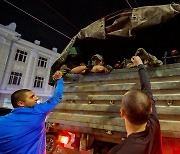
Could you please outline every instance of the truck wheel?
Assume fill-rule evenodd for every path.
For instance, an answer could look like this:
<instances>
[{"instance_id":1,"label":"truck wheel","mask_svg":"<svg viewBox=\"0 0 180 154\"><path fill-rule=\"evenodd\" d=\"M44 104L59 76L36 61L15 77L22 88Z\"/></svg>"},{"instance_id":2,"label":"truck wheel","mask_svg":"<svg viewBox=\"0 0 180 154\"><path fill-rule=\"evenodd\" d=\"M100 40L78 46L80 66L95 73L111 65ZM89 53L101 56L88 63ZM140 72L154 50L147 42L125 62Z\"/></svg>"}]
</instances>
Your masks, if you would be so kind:
<instances>
[{"instance_id":1,"label":"truck wheel","mask_svg":"<svg viewBox=\"0 0 180 154\"><path fill-rule=\"evenodd\" d=\"M56 148L57 144L57 140L55 136L51 134L47 134L46 137L46 153L48 154L52 154Z\"/></svg>"}]
</instances>

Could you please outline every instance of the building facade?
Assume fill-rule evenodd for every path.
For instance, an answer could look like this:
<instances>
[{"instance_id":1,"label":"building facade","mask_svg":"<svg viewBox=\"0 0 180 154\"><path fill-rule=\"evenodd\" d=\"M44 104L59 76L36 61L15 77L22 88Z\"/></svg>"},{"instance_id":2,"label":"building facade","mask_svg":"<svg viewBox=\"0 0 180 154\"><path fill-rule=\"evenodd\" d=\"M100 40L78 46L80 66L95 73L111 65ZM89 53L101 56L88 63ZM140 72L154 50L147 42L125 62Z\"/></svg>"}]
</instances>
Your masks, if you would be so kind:
<instances>
[{"instance_id":1,"label":"building facade","mask_svg":"<svg viewBox=\"0 0 180 154\"><path fill-rule=\"evenodd\" d=\"M22 39L20 34L15 31L16 27L16 23L12 23L7 26L0 25L0 107L2 106L7 107L11 107L10 98L11 94L15 91L19 89L31 89L39 97L40 101L44 101L52 95L54 88L48 85L49 76L51 67L54 62L60 55L55 47L51 50L40 46L40 41L36 40L34 44L23 39Z\"/></svg>"}]
</instances>

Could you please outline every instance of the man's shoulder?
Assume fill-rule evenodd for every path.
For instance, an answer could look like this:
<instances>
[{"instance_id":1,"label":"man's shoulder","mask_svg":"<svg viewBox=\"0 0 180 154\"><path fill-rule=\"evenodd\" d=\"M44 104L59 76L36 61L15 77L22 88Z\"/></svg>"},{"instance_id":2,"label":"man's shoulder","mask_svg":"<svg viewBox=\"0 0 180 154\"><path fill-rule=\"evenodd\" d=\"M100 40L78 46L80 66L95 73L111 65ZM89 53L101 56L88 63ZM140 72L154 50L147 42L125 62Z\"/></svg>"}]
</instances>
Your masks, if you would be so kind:
<instances>
[{"instance_id":1,"label":"man's shoulder","mask_svg":"<svg viewBox=\"0 0 180 154\"><path fill-rule=\"evenodd\" d=\"M143 142L142 144L138 142L136 142L136 139L132 139L132 138L130 139L125 139L128 141L126 141L122 144L116 146L110 150L109 154L119 154L123 153L128 154L137 153L141 153L143 154L144 148L147 146L144 146Z\"/></svg>"},{"instance_id":2,"label":"man's shoulder","mask_svg":"<svg viewBox=\"0 0 180 154\"><path fill-rule=\"evenodd\" d=\"M124 144L121 144L117 145L110 150L108 154L114 154L119 153L119 152L121 149L123 145Z\"/></svg>"},{"instance_id":3,"label":"man's shoulder","mask_svg":"<svg viewBox=\"0 0 180 154\"><path fill-rule=\"evenodd\" d=\"M158 119L154 114L150 114L150 116L148 122L149 127L151 127L151 129L155 130L153 131L158 131L159 133L160 129L160 124Z\"/></svg>"},{"instance_id":4,"label":"man's shoulder","mask_svg":"<svg viewBox=\"0 0 180 154\"><path fill-rule=\"evenodd\" d=\"M158 123L156 124L160 125L159 122L158 117L154 114L151 113L149 117L149 120L153 122L154 123Z\"/></svg>"}]
</instances>

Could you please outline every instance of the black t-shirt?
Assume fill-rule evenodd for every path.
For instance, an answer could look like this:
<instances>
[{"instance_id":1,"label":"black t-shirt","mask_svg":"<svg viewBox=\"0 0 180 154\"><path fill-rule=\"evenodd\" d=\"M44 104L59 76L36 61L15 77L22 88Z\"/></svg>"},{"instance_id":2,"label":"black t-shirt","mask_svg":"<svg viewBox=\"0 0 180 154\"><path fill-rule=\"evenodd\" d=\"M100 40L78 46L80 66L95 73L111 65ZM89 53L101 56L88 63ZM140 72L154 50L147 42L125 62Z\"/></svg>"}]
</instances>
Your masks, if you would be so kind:
<instances>
[{"instance_id":1,"label":"black t-shirt","mask_svg":"<svg viewBox=\"0 0 180 154\"><path fill-rule=\"evenodd\" d=\"M141 85L141 90L145 92L152 100L152 114L151 114L147 123L145 131L130 134L122 144L116 146L110 150L109 154L162 154L161 141L161 136L159 120L158 120L155 106L155 102L152 95L149 79L147 72L143 64L138 66L139 70L139 73Z\"/></svg>"}]
</instances>

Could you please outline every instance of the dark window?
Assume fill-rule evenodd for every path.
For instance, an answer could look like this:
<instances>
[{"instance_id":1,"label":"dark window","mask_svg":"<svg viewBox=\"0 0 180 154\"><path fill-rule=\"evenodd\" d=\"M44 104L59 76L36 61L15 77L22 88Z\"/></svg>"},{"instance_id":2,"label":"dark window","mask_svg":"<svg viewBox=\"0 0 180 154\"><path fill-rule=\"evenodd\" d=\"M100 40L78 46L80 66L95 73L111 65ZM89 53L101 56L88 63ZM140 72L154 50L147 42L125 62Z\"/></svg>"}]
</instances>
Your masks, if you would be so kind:
<instances>
[{"instance_id":1,"label":"dark window","mask_svg":"<svg viewBox=\"0 0 180 154\"><path fill-rule=\"evenodd\" d=\"M36 76L35 79L34 83L34 87L38 88L42 88L43 87L43 83L44 79L45 78L41 77Z\"/></svg>"},{"instance_id":2,"label":"dark window","mask_svg":"<svg viewBox=\"0 0 180 154\"><path fill-rule=\"evenodd\" d=\"M42 57L39 57L38 64L38 66L46 68L47 63L47 59Z\"/></svg>"},{"instance_id":3,"label":"dark window","mask_svg":"<svg viewBox=\"0 0 180 154\"><path fill-rule=\"evenodd\" d=\"M15 72L11 72L10 78L9 79L9 83L8 84L20 85L21 77L22 77L22 73Z\"/></svg>"},{"instance_id":4,"label":"dark window","mask_svg":"<svg viewBox=\"0 0 180 154\"><path fill-rule=\"evenodd\" d=\"M27 53L27 52L19 50L18 49L15 56L15 60L18 61L25 62L26 61Z\"/></svg>"}]
</instances>

